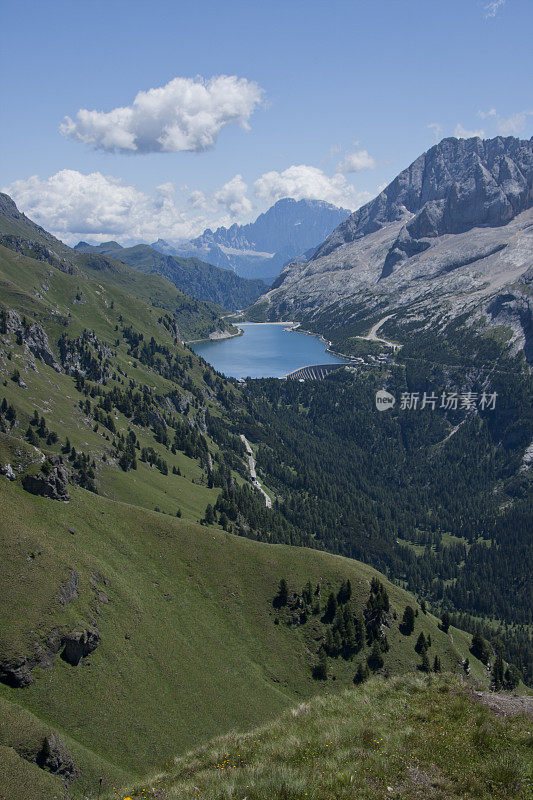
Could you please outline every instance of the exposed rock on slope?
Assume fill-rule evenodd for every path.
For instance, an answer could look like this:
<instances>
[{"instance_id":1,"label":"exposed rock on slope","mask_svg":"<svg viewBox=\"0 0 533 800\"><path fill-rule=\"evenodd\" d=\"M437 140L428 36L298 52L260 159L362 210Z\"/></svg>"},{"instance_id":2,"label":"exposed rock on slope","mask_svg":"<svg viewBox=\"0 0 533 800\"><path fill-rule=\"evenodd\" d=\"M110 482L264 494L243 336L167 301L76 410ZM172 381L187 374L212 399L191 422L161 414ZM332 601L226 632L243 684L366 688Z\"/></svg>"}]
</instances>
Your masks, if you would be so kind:
<instances>
[{"instance_id":1,"label":"exposed rock on slope","mask_svg":"<svg viewBox=\"0 0 533 800\"><path fill-rule=\"evenodd\" d=\"M292 264L285 268L272 291L265 296L269 303L268 317L288 315L310 321L326 309L347 307L352 304L365 308L368 315L405 308L413 315L434 316L438 312L447 318L466 311L485 315L489 324L501 324L504 318L519 345L530 347L531 324L530 273L533 263L533 141L499 137L486 141L476 138L466 140L446 139L421 156L405 170L376 198L353 214L326 239L309 262Z\"/></svg>"}]
</instances>

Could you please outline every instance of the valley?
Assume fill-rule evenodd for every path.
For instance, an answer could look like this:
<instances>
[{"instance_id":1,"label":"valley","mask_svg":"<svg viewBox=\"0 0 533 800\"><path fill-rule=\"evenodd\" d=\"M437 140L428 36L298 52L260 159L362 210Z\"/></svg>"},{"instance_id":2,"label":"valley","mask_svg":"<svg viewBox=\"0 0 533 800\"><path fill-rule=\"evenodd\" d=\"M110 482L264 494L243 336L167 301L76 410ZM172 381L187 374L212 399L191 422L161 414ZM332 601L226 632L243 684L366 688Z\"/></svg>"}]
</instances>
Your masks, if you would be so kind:
<instances>
[{"instance_id":1,"label":"valley","mask_svg":"<svg viewBox=\"0 0 533 800\"><path fill-rule=\"evenodd\" d=\"M365 754L394 734L405 696L423 771L440 774L444 793L457 777L441 755L430 756L422 741L439 735L423 716L438 699L449 752L457 753L459 721L466 726L484 786L465 783L465 792L502 792L514 797L529 778L523 751L523 722L494 722L503 753L517 747L520 757L506 774L474 747L479 728L487 729L490 711L473 712L472 686L527 693L531 680L531 470L527 455L533 436L531 371L528 356L529 252L524 210L503 224L482 229L482 239L498 234L515 254L515 271L506 271L500 250L490 253L491 279L472 273L470 263L439 276L430 296L413 288L421 283L419 254L400 258L395 292L372 282L321 306L317 286L336 280L328 266L334 257L346 273L356 249L399 233L396 221L357 237L351 216L308 261L290 264L271 288L239 316L228 316L228 300L191 298L175 272L169 281L117 246L69 248L18 211L8 195L0 196L0 474L3 622L0 644L0 763L7 778L6 800L48 800L110 798L156 789L162 798L184 796L191 775L206 797L228 794L224 776L210 772L236 744L247 753L242 781L254 779L257 800L280 796L282 781L299 800L304 787L348 798L343 757L324 761L323 745L331 743L339 754L352 734ZM383 731L376 721L318 743L322 715L345 718L373 701L383 708ZM297 721L302 702L309 711L309 743L321 750L311 775L281 715ZM384 790L402 797L410 758L397 762L398 781L376 751L371 770L382 776L367 791L370 800ZM444 407L401 404L400 397L480 396L498 397L492 408L464 402ZM260 730L286 751L287 764L264 752L248 753L249 734L235 740L231 731ZM221 291L218 274L190 261L183 281L196 271L211 291ZM384 389L399 400L392 409L377 413L374 397ZM437 231L429 249L450 248L453 235ZM365 784L365 756L350 773L358 786ZM312 336L285 329L289 318ZM394 752L415 752L397 738ZM373 211L355 212L362 226ZM471 292L465 274L482 288Z\"/></svg>"}]
</instances>

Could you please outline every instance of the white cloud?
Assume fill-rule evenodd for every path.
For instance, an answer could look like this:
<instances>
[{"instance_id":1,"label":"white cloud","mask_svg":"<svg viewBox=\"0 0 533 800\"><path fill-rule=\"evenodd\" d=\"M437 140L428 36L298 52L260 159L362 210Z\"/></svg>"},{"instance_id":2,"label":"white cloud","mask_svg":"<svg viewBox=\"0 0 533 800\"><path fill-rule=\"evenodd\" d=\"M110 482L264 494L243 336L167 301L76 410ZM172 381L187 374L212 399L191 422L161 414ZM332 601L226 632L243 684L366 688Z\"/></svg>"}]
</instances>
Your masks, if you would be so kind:
<instances>
[{"instance_id":1,"label":"white cloud","mask_svg":"<svg viewBox=\"0 0 533 800\"><path fill-rule=\"evenodd\" d=\"M215 76L207 81L201 78L193 79L176 77L164 86L139 92L130 106L116 108L108 112L93 110L79 109L74 120L66 116L60 127L60 133L93 148L111 152L136 153L193 151L202 152L213 148L223 127L236 122L248 129L248 120L263 97L263 91L257 83L233 76Z\"/></svg>"},{"instance_id":2,"label":"white cloud","mask_svg":"<svg viewBox=\"0 0 533 800\"><path fill-rule=\"evenodd\" d=\"M430 123L426 127L433 131L434 139L435 143L438 143L440 141L442 134L442 125L438 123Z\"/></svg>"},{"instance_id":3,"label":"white cloud","mask_svg":"<svg viewBox=\"0 0 533 800\"><path fill-rule=\"evenodd\" d=\"M36 175L23 180L18 180L3 188L29 217L67 243L74 244L82 238L95 243L113 239L125 245L162 238L175 242L197 236L208 227L228 226L235 222L247 222L262 210L284 197L321 199L354 210L372 198L370 192L358 192L340 172L330 177L318 168L305 165L295 165L281 172L267 172L254 183L254 203L249 195L248 186L240 173L221 186L209 192L183 187L177 189L170 181L157 186L152 193L147 193L117 178L97 172L86 174L73 170L62 170L46 179Z\"/></svg>"},{"instance_id":4,"label":"white cloud","mask_svg":"<svg viewBox=\"0 0 533 800\"><path fill-rule=\"evenodd\" d=\"M484 138L485 134L484 130L480 129L476 130L468 130L463 127L462 124L458 123L454 131L454 136L457 138L462 138L466 139L468 138L477 137Z\"/></svg>"},{"instance_id":5,"label":"white cloud","mask_svg":"<svg viewBox=\"0 0 533 800\"><path fill-rule=\"evenodd\" d=\"M498 134L505 136L518 136L523 133L527 126L528 122L528 117L533 116L533 110L525 110L514 114L506 118L499 115L494 107L487 112L479 111L478 116L483 119L491 119L495 124Z\"/></svg>"},{"instance_id":6,"label":"white cloud","mask_svg":"<svg viewBox=\"0 0 533 800\"><path fill-rule=\"evenodd\" d=\"M485 18L490 18L495 17L498 12L505 4L505 0L492 0L492 2L487 3L484 7L485 14Z\"/></svg>"},{"instance_id":7,"label":"white cloud","mask_svg":"<svg viewBox=\"0 0 533 800\"><path fill-rule=\"evenodd\" d=\"M338 173L330 177L317 167L306 165L294 165L281 172L273 171L263 174L254 184L256 196L270 205L280 199L287 197L297 200L306 199L319 199L354 210L369 200L373 196L367 192L357 192L353 186L348 182L343 174Z\"/></svg>"},{"instance_id":8,"label":"white cloud","mask_svg":"<svg viewBox=\"0 0 533 800\"><path fill-rule=\"evenodd\" d=\"M337 172L350 173L366 170L373 170L376 166L375 159L364 149L359 150L346 153L343 159L337 166Z\"/></svg>"},{"instance_id":9,"label":"white cloud","mask_svg":"<svg viewBox=\"0 0 533 800\"><path fill-rule=\"evenodd\" d=\"M111 176L106 176L98 172L85 174L72 170L62 170L46 180L34 175L26 180L17 180L4 190L12 196L19 207L31 218L63 240L72 243L87 237L94 241L117 240L122 243L130 243L162 237L175 240L197 234L205 227L203 217L192 218L176 205L174 198L174 187L168 183L158 186L153 195L149 195Z\"/></svg>"},{"instance_id":10,"label":"white cloud","mask_svg":"<svg viewBox=\"0 0 533 800\"><path fill-rule=\"evenodd\" d=\"M201 210L212 215L222 212L231 220L241 219L249 215L253 210L253 204L247 196L248 186L244 181L241 174L237 174L229 181L211 194L198 190L189 191L188 199L189 203L193 208Z\"/></svg>"}]
</instances>

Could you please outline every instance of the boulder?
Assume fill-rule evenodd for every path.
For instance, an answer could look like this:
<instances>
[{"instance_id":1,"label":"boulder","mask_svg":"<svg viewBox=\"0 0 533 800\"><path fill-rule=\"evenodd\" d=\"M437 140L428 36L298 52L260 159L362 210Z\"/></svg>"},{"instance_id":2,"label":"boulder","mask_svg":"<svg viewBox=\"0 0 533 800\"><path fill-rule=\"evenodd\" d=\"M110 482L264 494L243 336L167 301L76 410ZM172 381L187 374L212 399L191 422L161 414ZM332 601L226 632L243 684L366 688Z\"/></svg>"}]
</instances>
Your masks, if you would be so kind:
<instances>
[{"instance_id":1,"label":"boulder","mask_svg":"<svg viewBox=\"0 0 533 800\"><path fill-rule=\"evenodd\" d=\"M64 648L61 654L61 658L72 666L77 666L81 660L95 650L100 642L100 634L98 628L90 628L68 634L64 639Z\"/></svg>"},{"instance_id":2,"label":"boulder","mask_svg":"<svg viewBox=\"0 0 533 800\"><path fill-rule=\"evenodd\" d=\"M16 480L16 476L10 464L8 462L8 464L1 466L0 467L0 474L5 475L10 481L14 481Z\"/></svg>"}]
</instances>

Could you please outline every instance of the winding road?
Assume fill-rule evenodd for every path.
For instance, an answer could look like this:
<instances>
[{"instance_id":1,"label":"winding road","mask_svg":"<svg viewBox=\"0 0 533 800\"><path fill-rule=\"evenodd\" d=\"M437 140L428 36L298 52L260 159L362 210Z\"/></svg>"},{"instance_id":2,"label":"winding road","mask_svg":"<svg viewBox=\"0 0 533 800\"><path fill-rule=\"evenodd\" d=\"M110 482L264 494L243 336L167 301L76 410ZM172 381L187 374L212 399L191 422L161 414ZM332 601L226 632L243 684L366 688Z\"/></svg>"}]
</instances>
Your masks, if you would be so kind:
<instances>
[{"instance_id":1,"label":"winding road","mask_svg":"<svg viewBox=\"0 0 533 800\"><path fill-rule=\"evenodd\" d=\"M249 470L253 485L263 494L267 508L272 508L272 500L262 487L257 477L255 466L255 460L251 446L245 436L241 433L240 437L244 444L246 449Z\"/></svg>"},{"instance_id":2,"label":"winding road","mask_svg":"<svg viewBox=\"0 0 533 800\"><path fill-rule=\"evenodd\" d=\"M389 346L395 350L399 350L402 346L401 344L390 341L380 337L377 334L378 331L387 320L394 316L394 314L389 314L376 323L370 330L366 336L358 336L354 338L364 339L371 341L381 342Z\"/></svg>"}]
</instances>

